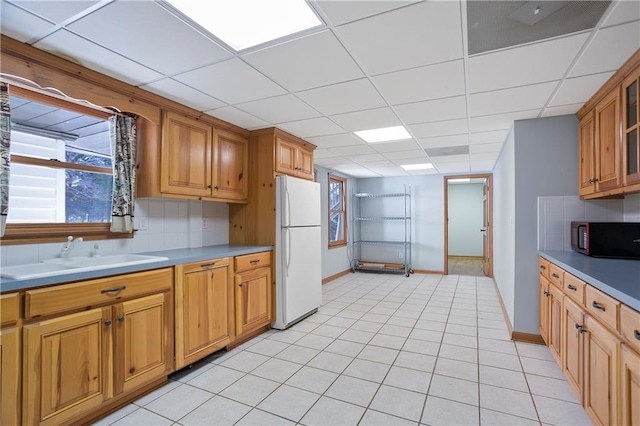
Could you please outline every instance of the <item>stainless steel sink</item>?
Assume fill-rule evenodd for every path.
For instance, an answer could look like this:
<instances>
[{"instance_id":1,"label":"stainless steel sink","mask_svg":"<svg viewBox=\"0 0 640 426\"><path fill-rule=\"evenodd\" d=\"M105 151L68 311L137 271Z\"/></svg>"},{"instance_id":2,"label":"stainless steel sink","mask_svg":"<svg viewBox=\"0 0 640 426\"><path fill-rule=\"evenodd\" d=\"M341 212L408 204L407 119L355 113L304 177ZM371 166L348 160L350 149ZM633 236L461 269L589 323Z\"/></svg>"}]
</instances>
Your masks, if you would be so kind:
<instances>
[{"instance_id":1,"label":"stainless steel sink","mask_svg":"<svg viewBox=\"0 0 640 426\"><path fill-rule=\"evenodd\" d=\"M8 279L20 280L38 278L61 275L70 273L83 272L157 262L168 260L168 257L131 254L118 255L87 257L57 258L38 263L19 265L6 267L2 267L0 271L0 276Z\"/></svg>"}]
</instances>

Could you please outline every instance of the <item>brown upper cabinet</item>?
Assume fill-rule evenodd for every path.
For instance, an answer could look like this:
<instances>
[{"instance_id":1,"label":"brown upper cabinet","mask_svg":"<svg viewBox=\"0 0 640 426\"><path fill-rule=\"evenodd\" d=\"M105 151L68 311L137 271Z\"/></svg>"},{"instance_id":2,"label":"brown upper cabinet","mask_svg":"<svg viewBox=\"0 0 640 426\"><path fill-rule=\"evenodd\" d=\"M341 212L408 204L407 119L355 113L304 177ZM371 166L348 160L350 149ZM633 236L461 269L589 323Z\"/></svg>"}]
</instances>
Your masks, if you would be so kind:
<instances>
[{"instance_id":1,"label":"brown upper cabinet","mask_svg":"<svg viewBox=\"0 0 640 426\"><path fill-rule=\"evenodd\" d=\"M313 180L313 149L306 144L302 144L284 138L280 136L276 136L275 140L276 158L275 168L276 172L306 179Z\"/></svg>"},{"instance_id":2,"label":"brown upper cabinet","mask_svg":"<svg viewBox=\"0 0 640 426\"><path fill-rule=\"evenodd\" d=\"M579 120L579 195L586 199L608 197L640 192L640 118L638 110L638 102L640 79L640 51L639 49L577 113Z\"/></svg>"},{"instance_id":3,"label":"brown upper cabinet","mask_svg":"<svg viewBox=\"0 0 640 426\"><path fill-rule=\"evenodd\" d=\"M184 115L172 112L165 112L163 116L160 150L153 146L143 146L142 150L138 196L152 196L186 198L231 202L246 202L248 193L248 140L242 136L223 129L218 129L206 123ZM147 145L153 145L153 129L145 129L143 124L144 139Z\"/></svg>"}]
</instances>

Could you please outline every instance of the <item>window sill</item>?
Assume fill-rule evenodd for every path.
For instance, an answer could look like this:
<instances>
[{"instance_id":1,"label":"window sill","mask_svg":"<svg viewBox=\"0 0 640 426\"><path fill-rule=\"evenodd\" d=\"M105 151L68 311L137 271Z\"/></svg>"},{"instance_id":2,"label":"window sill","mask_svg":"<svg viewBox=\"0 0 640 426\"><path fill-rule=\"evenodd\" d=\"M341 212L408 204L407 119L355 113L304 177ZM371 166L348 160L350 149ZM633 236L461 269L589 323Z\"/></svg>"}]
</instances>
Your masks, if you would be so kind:
<instances>
[{"instance_id":1,"label":"window sill","mask_svg":"<svg viewBox=\"0 0 640 426\"><path fill-rule=\"evenodd\" d=\"M335 242L337 243L333 243L329 244L328 249L330 250L332 249L345 247L348 245L347 242Z\"/></svg>"},{"instance_id":2,"label":"window sill","mask_svg":"<svg viewBox=\"0 0 640 426\"><path fill-rule=\"evenodd\" d=\"M0 245L34 244L41 243L62 242L66 241L68 236L82 237L85 241L94 240L133 238L134 234L124 233L114 233L110 232L110 223L61 223L59 224L7 224L5 234L0 240Z\"/></svg>"}]
</instances>

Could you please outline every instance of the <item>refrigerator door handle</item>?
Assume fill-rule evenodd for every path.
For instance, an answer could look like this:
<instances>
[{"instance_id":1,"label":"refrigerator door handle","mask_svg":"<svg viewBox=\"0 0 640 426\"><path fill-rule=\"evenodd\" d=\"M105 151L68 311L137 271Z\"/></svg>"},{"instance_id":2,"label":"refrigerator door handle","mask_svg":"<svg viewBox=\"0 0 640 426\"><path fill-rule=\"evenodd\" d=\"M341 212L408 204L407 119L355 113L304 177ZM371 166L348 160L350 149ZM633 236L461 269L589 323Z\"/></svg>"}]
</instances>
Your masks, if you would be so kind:
<instances>
[{"instance_id":1,"label":"refrigerator door handle","mask_svg":"<svg viewBox=\"0 0 640 426\"><path fill-rule=\"evenodd\" d=\"M291 244L291 238L290 231L288 228L284 228L286 240L285 245L285 249L286 267L286 275L288 278L289 274L289 270L291 259L291 252L289 248Z\"/></svg>"},{"instance_id":2,"label":"refrigerator door handle","mask_svg":"<svg viewBox=\"0 0 640 426\"><path fill-rule=\"evenodd\" d=\"M291 209L290 196L289 191L287 186L285 186L285 199L286 213L285 217L286 219L286 223L282 225L284 226L290 226L291 222Z\"/></svg>"}]
</instances>

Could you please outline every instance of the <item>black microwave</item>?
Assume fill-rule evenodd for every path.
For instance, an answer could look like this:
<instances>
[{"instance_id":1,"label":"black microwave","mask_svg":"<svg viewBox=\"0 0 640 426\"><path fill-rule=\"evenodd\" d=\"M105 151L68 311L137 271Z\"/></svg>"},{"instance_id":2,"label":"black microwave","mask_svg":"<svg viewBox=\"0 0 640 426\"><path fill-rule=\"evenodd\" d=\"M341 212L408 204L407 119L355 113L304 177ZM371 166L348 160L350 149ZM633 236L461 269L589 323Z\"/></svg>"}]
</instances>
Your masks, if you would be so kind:
<instances>
[{"instance_id":1,"label":"black microwave","mask_svg":"<svg viewBox=\"0 0 640 426\"><path fill-rule=\"evenodd\" d=\"M594 257L633 259L640 259L640 222L581 222L573 221L571 224L571 246L573 250Z\"/></svg>"}]
</instances>

